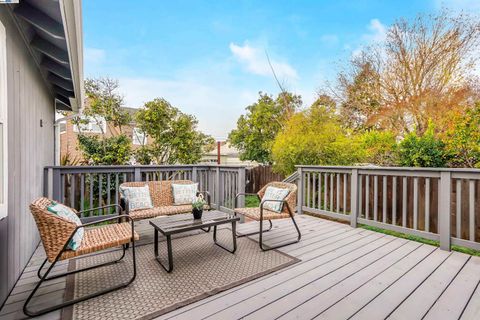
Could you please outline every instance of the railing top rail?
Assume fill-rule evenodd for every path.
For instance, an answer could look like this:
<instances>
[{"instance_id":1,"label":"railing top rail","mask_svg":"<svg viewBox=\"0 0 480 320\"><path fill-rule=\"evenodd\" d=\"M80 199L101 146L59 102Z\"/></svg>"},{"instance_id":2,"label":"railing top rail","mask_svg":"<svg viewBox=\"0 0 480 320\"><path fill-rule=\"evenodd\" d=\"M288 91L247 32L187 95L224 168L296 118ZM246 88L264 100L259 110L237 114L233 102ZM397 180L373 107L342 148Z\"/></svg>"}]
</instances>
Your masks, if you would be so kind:
<instances>
[{"instance_id":1,"label":"railing top rail","mask_svg":"<svg viewBox=\"0 0 480 320\"><path fill-rule=\"evenodd\" d=\"M466 168L439 168L417 167L385 167L363 166L327 166L305 165L296 165L295 168L310 169L318 169L341 170L351 170L355 169L377 171L409 171L416 172L420 171L427 172L455 172L476 173L480 174L480 169Z\"/></svg>"},{"instance_id":2,"label":"railing top rail","mask_svg":"<svg viewBox=\"0 0 480 320\"><path fill-rule=\"evenodd\" d=\"M228 169L233 168L237 169L242 168L247 168L243 165L232 165L200 164L192 164L190 165L176 164L174 165L99 165L91 166L93 165L85 166L45 166L45 169L73 169L84 170L107 169L122 169L131 170L136 168L145 169L173 169L180 168L178 169L201 168L224 168Z\"/></svg>"}]
</instances>

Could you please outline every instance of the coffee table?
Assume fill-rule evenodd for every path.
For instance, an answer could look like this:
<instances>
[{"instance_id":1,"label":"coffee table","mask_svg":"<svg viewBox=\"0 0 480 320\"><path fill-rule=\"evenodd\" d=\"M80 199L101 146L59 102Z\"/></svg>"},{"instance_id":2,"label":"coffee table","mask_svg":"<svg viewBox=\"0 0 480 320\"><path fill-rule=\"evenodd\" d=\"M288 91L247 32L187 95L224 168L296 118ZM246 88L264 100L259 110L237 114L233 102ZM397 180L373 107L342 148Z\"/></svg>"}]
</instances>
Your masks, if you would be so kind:
<instances>
[{"instance_id":1,"label":"coffee table","mask_svg":"<svg viewBox=\"0 0 480 320\"><path fill-rule=\"evenodd\" d=\"M205 211L203 214L202 219L193 219L193 214L183 214L171 216L165 216L152 219L150 222L154 229L154 251L155 257L159 263L168 273L172 272L173 268L172 235L199 229L203 230L205 232L209 232L211 227L213 227L213 240L214 244L231 253L235 253L237 248L236 235L236 224L240 219L240 217L227 213L215 210L210 211ZM217 226L224 224L231 224L233 245L233 250L225 247L217 242ZM166 237L168 258L167 266L162 263L158 252L159 245L158 241L159 233Z\"/></svg>"}]
</instances>

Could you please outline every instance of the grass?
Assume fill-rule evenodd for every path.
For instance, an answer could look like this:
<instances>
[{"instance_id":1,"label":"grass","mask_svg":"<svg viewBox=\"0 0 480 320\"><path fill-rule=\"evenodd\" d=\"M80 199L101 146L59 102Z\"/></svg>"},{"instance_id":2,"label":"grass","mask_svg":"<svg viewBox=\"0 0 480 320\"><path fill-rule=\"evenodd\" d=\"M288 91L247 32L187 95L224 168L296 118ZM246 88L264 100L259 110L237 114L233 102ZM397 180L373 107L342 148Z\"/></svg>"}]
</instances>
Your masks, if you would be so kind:
<instances>
[{"instance_id":1,"label":"grass","mask_svg":"<svg viewBox=\"0 0 480 320\"><path fill-rule=\"evenodd\" d=\"M417 242L427 244L434 246L439 246L439 241L432 240L424 238L418 236L410 235L394 231L384 229L376 227L365 225L358 225L362 228L368 230L385 234L394 236L400 238L406 239ZM480 251L460 246L452 245L451 248L454 252L455 251L475 256L480 256Z\"/></svg>"},{"instance_id":2,"label":"grass","mask_svg":"<svg viewBox=\"0 0 480 320\"><path fill-rule=\"evenodd\" d=\"M257 196L249 195L248 194L245 198L245 203L246 207L259 207L260 203L260 201Z\"/></svg>"}]
</instances>

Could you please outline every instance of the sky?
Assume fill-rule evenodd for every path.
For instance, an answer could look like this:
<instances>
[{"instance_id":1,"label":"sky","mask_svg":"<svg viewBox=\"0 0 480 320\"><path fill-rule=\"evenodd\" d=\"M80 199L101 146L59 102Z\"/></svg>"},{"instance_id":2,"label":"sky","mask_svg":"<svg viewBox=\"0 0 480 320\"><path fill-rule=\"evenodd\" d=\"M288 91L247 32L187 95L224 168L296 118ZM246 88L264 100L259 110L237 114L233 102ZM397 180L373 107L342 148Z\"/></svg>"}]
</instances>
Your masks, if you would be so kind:
<instances>
[{"instance_id":1,"label":"sky","mask_svg":"<svg viewBox=\"0 0 480 320\"><path fill-rule=\"evenodd\" d=\"M280 81L288 91L301 95L304 107L308 107L315 99L317 92L329 83L334 83L336 75L352 56L363 47L383 40L390 25L400 18L412 19L419 13L433 14L443 9L480 13L480 0L418 0L414 1L380 0L332 0L289 1L279 0L235 1L231 0L189 1L183 0L169 1L83 0L84 52L85 77L111 77L119 80L120 86L119 92L124 96L126 106L136 108L157 97L164 98L183 112L194 115L199 120L199 129L219 140L225 139L246 107L256 101L260 91L276 95L279 91L267 60L266 52Z\"/></svg>"}]
</instances>

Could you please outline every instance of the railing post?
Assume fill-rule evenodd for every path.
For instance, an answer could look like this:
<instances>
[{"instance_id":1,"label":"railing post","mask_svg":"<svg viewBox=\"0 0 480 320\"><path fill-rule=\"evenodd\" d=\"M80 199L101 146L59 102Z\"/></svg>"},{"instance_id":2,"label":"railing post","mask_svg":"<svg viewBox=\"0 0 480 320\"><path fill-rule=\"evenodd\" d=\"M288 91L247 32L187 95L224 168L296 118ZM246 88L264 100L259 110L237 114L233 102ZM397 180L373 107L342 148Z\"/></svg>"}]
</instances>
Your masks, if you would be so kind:
<instances>
[{"instance_id":1,"label":"railing post","mask_svg":"<svg viewBox=\"0 0 480 320\"><path fill-rule=\"evenodd\" d=\"M61 189L62 189L62 185L63 185L61 181L62 177L61 174L61 170L58 168L53 168L52 171L52 183L51 194L52 200L59 201L57 202L61 202L63 201L62 196L63 193Z\"/></svg>"},{"instance_id":2,"label":"railing post","mask_svg":"<svg viewBox=\"0 0 480 320\"><path fill-rule=\"evenodd\" d=\"M351 201L351 208L350 221L351 227L355 228L357 227L358 207L358 201L359 197L358 192L359 188L358 187L358 169L352 169L351 180L351 189L350 193Z\"/></svg>"},{"instance_id":3,"label":"railing post","mask_svg":"<svg viewBox=\"0 0 480 320\"><path fill-rule=\"evenodd\" d=\"M192 181L194 182L198 182L197 179L197 168L198 167L194 166L192 168Z\"/></svg>"},{"instance_id":4,"label":"railing post","mask_svg":"<svg viewBox=\"0 0 480 320\"><path fill-rule=\"evenodd\" d=\"M236 192L234 196L238 193L245 193L245 189L246 185L245 181L246 171L245 167L243 167L238 169L238 183ZM238 198L237 207L241 208L245 207L245 196L241 196Z\"/></svg>"},{"instance_id":5,"label":"railing post","mask_svg":"<svg viewBox=\"0 0 480 320\"><path fill-rule=\"evenodd\" d=\"M447 171L442 171L440 175L440 181L438 201L438 214L439 224L438 228L440 240L440 248L443 250L451 251L451 212L450 214L451 206L451 172Z\"/></svg>"},{"instance_id":6,"label":"railing post","mask_svg":"<svg viewBox=\"0 0 480 320\"><path fill-rule=\"evenodd\" d=\"M134 170L134 181L136 182L140 182L141 180L141 171L139 167L135 167Z\"/></svg>"},{"instance_id":7,"label":"railing post","mask_svg":"<svg viewBox=\"0 0 480 320\"><path fill-rule=\"evenodd\" d=\"M297 190L297 212L298 214L302 214L303 212L303 208L302 210L303 205L304 191L304 180L302 167L299 167L298 170Z\"/></svg>"},{"instance_id":8,"label":"railing post","mask_svg":"<svg viewBox=\"0 0 480 320\"><path fill-rule=\"evenodd\" d=\"M221 210L220 209L222 202L220 177L220 168L218 165L216 168L216 178L215 176L216 181L215 188L216 200L217 210Z\"/></svg>"}]
</instances>

